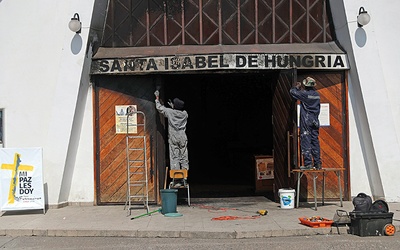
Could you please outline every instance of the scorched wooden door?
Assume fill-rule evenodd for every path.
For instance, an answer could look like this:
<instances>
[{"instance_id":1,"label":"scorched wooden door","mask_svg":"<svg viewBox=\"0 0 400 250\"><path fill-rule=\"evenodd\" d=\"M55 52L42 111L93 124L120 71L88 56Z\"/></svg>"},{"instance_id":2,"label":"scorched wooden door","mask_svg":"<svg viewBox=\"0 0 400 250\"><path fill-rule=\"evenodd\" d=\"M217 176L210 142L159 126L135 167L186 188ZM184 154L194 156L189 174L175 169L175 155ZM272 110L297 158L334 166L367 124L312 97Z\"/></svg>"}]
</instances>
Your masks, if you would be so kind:
<instances>
[{"instance_id":1,"label":"scorched wooden door","mask_svg":"<svg viewBox=\"0 0 400 250\"><path fill-rule=\"evenodd\" d=\"M296 158L296 151L292 145L297 145L296 138L297 138L295 130L296 125L295 118L295 102L290 95L289 91L296 79L297 70L293 69L289 70L284 70L279 73L278 79L274 89L272 113L273 113L273 125L274 163L274 169L275 197L277 201L278 190L281 188L288 188L293 186L293 179L291 176L291 169L295 166L294 162Z\"/></svg>"},{"instance_id":2,"label":"scorched wooden door","mask_svg":"<svg viewBox=\"0 0 400 250\"><path fill-rule=\"evenodd\" d=\"M138 110L144 112L146 117L146 145L148 170L149 186L149 201L156 201L156 178L157 170L155 166L154 156L155 154L154 139L156 131L156 118L154 102L154 85L151 77L139 76L134 76L117 77L103 77L96 81L95 92L95 101L96 165L96 192L97 204L120 204L126 202L127 183L126 134L118 134L116 131L116 106L125 105L136 105Z\"/></svg>"},{"instance_id":3,"label":"scorched wooden door","mask_svg":"<svg viewBox=\"0 0 400 250\"><path fill-rule=\"evenodd\" d=\"M325 105L325 111L321 111L325 117L329 112L329 124L320 126L319 136L321 152L322 168L345 168L345 171L342 173L341 184L343 192L343 199L349 200L349 174L348 138L347 96L347 86L345 80L345 72L325 73L314 73L309 74L299 74L297 80L302 81L305 77L310 76L317 81L316 88L320 95L321 99L321 105ZM339 196L338 177L332 172L325 176L326 185L325 190L325 200L337 200ZM303 175L301 183L301 193L299 194L301 199L313 199L313 181L311 176ZM318 183L317 188L317 199L322 197L322 177L317 179ZM300 160L298 165L302 164ZM320 118L321 121L321 113Z\"/></svg>"}]
</instances>

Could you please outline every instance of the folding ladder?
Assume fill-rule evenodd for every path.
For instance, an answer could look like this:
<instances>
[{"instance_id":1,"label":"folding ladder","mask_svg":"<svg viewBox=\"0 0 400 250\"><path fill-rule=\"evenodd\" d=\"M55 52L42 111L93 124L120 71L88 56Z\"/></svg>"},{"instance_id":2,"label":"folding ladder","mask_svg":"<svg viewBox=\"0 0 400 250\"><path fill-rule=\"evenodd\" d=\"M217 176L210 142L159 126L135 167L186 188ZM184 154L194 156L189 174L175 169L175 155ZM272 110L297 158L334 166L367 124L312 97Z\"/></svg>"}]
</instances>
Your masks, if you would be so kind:
<instances>
[{"instance_id":1,"label":"folding ladder","mask_svg":"<svg viewBox=\"0 0 400 250\"><path fill-rule=\"evenodd\" d=\"M127 206L128 217L131 213L132 207L138 205L137 203L142 201L144 206L149 214L148 197L148 177L146 137L146 121L144 112L134 110L134 108L129 107L127 110L127 124L126 145L127 167L127 191L125 207L124 210ZM129 121L131 117L135 117L137 122L133 124Z\"/></svg>"}]
</instances>

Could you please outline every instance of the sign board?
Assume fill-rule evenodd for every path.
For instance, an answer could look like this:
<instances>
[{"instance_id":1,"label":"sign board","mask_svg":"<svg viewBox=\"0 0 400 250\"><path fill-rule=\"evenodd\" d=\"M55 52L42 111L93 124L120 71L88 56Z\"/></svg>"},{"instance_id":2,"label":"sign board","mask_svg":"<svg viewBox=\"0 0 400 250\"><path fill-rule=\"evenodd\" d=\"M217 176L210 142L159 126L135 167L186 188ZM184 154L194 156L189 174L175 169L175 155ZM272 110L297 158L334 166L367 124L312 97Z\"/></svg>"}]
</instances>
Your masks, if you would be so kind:
<instances>
[{"instance_id":1,"label":"sign board","mask_svg":"<svg viewBox=\"0 0 400 250\"><path fill-rule=\"evenodd\" d=\"M135 105L116 105L115 107L116 127L116 134L126 134L128 126L127 125L127 118L128 120L127 111L128 107L133 107L133 111L137 111L137 106ZM134 113L133 114L129 116L129 133L137 133L137 115L138 114Z\"/></svg>"},{"instance_id":2,"label":"sign board","mask_svg":"<svg viewBox=\"0 0 400 250\"><path fill-rule=\"evenodd\" d=\"M255 170L256 168L255 175L255 192L258 193L265 192L269 192L273 191L274 183L274 161L273 156L269 155L256 155L255 158Z\"/></svg>"},{"instance_id":3,"label":"sign board","mask_svg":"<svg viewBox=\"0 0 400 250\"><path fill-rule=\"evenodd\" d=\"M272 179L274 179L274 160L272 156L256 156L256 166L257 180Z\"/></svg>"},{"instance_id":4,"label":"sign board","mask_svg":"<svg viewBox=\"0 0 400 250\"><path fill-rule=\"evenodd\" d=\"M329 103L322 103L319 105L321 105L319 118L320 126L330 126L330 112Z\"/></svg>"},{"instance_id":5,"label":"sign board","mask_svg":"<svg viewBox=\"0 0 400 250\"><path fill-rule=\"evenodd\" d=\"M326 127L330 126L330 110L329 103L321 103L320 106L320 113L318 118L320 123L320 127ZM297 126L300 127L300 110L301 108L299 103L297 106Z\"/></svg>"},{"instance_id":6,"label":"sign board","mask_svg":"<svg viewBox=\"0 0 400 250\"><path fill-rule=\"evenodd\" d=\"M138 74L149 73L172 72L200 71L221 70L252 70L275 69L291 69L289 68L304 69L337 70L349 69L347 58L346 54L270 54L266 53L248 54L222 53L222 54L190 55L156 56L123 58L101 59L93 60L91 68L91 74Z\"/></svg>"},{"instance_id":7,"label":"sign board","mask_svg":"<svg viewBox=\"0 0 400 250\"><path fill-rule=\"evenodd\" d=\"M42 148L0 148L0 201L1 211L28 210L43 209L45 212L45 206L42 164Z\"/></svg>"}]
</instances>

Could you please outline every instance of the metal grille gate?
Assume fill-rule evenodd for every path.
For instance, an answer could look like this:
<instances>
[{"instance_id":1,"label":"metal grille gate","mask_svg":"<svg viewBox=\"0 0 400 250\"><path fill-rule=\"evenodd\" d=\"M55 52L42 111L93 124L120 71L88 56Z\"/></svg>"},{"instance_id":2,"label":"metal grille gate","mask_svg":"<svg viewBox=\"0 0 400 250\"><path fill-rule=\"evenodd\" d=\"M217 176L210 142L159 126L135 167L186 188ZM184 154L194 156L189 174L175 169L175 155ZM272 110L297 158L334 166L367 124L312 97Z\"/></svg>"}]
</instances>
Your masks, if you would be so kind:
<instances>
[{"instance_id":1,"label":"metal grille gate","mask_svg":"<svg viewBox=\"0 0 400 250\"><path fill-rule=\"evenodd\" d=\"M140 0L136 1L126 0L111 0L101 46L108 47L130 47L185 45L234 45L257 44L296 43L323 43L333 41L329 22L327 1L317 0Z\"/></svg>"}]
</instances>

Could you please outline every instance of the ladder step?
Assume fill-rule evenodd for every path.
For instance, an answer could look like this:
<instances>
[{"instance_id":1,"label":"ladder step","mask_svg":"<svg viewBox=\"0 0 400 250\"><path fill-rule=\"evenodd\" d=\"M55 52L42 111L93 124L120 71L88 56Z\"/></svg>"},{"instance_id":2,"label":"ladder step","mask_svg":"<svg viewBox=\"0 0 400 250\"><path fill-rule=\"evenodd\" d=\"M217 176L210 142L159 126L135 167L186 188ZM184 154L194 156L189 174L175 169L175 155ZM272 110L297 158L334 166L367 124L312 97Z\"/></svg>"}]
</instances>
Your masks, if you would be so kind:
<instances>
[{"instance_id":1,"label":"ladder step","mask_svg":"<svg viewBox=\"0 0 400 250\"><path fill-rule=\"evenodd\" d=\"M146 196L144 195L131 195L130 198L146 198Z\"/></svg>"},{"instance_id":2,"label":"ladder step","mask_svg":"<svg viewBox=\"0 0 400 250\"><path fill-rule=\"evenodd\" d=\"M127 136L128 139L143 139L146 137L144 136Z\"/></svg>"},{"instance_id":3,"label":"ladder step","mask_svg":"<svg viewBox=\"0 0 400 250\"><path fill-rule=\"evenodd\" d=\"M129 160L129 162L133 163L137 162L141 163L145 161L143 160Z\"/></svg>"},{"instance_id":4,"label":"ladder step","mask_svg":"<svg viewBox=\"0 0 400 250\"><path fill-rule=\"evenodd\" d=\"M146 181L144 180L138 180L136 181L132 181L128 183L146 183Z\"/></svg>"},{"instance_id":5,"label":"ladder step","mask_svg":"<svg viewBox=\"0 0 400 250\"><path fill-rule=\"evenodd\" d=\"M133 151L144 151L144 148L128 148L128 150Z\"/></svg>"},{"instance_id":6,"label":"ladder step","mask_svg":"<svg viewBox=\"0 0 400 250\"><path fill-rule=\"evenodd\" d=\"M131 183L130 186L133 187L143 187L146 185L142 184L135 184Z\"/></svg>"}]
</instances>

